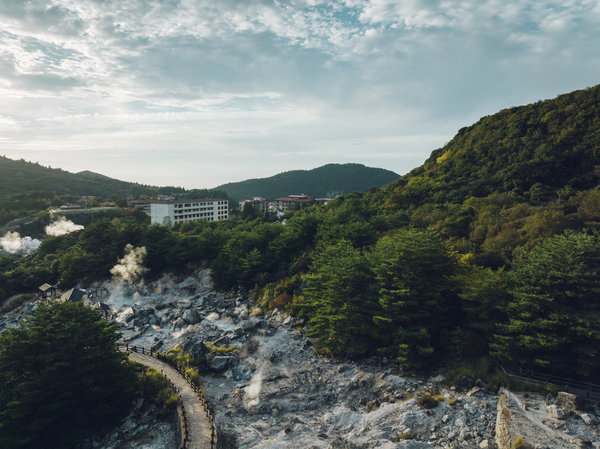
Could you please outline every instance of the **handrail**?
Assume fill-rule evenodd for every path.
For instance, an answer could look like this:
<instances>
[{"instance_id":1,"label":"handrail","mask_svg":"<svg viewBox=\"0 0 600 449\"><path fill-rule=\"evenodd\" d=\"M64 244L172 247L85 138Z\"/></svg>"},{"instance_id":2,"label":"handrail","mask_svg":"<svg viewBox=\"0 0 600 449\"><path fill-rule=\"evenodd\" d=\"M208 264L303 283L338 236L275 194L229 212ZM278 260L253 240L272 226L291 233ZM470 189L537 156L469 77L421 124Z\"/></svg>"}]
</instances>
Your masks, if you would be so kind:
<instances>
[{"instance_id":1,"label":"handrail","mask_svg":"<svg viewBox=\"0 0 600 449\"><path fill-rule=\"evenodd\" d=\"M502 371L508 376L514 379L525 382L542 384L547 385L552 385L559 388L563 388L567 391L579 392L586 400L600 401L600 385L595 384L590 381L588 382L566 377L537 372L532 369L525 369L521 368L518 375L507 370L500 364Z\"/></svg>"},{"instance_id":2,"label":"handrail","mask_svg":"<svg viewBox=\"0 0 600 449\"><path fill-rule=\"evenodd\" d=\"M158 351L135 345L130 347L128 343L118 343L116 348L120 351L141 353L158 359L172 366L186 381L190 385L197 396L211 425L211 440L210 444L211 449L216 449L218 441L218 434L214 419L210 411L207 401L201 388L193 382L193 380L185 373L185 369L176 362L167 357ZM189 436L187 428L187 417L181 397L176 387L169 381L170 385L174 388L180 398L180 402L183 418L183 442L182 449L187 449L187 445L189 441Z\"/></svg>"}]
</instances>

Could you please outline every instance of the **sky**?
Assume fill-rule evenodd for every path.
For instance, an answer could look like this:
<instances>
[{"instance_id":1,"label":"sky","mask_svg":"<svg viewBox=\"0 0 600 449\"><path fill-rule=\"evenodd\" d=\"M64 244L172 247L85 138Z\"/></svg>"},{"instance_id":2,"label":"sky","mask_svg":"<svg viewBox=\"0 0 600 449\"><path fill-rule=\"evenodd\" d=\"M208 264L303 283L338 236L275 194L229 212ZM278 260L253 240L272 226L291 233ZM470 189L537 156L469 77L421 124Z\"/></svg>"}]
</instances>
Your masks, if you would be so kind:
<instances>
[{"instance_id":1,"label":"sky","mask_svg":"<svg viewBox=\"0 0 600 449\"><path fill-rule=\"evenodd\" d=\"M89 170L119 179L157 185L209 188L228 182L268 176L287 170L314 168L329 163L360 163L404 173L422 164L431 152L447 143L458 129L507 107L525 104L600 83L600 0L441 0L287 0L0 0L0 155L73 171Z\"/></svg>"}]
</instances>

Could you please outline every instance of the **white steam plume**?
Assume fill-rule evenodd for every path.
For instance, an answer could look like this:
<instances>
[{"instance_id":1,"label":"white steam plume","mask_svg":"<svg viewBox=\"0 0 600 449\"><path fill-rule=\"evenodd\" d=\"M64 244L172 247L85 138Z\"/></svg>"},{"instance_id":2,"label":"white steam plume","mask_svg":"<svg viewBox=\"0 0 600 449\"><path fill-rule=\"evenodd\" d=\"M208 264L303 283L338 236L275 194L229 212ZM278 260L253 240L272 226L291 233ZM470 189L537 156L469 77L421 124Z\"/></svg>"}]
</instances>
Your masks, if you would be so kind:
<instances>
[{"instance_id":1,"label":"white steam plume","mask_svg":"<svg viewBox=\"0 0 600 449\"><path fill-rule=\"evenodd\" d=\"M69 220L67 220L64 216L60 216L57 220L51 223L45 227L45 231L47 235L52 236L58 236L66 234L83 229L85 227L82 225L78 225Z\"/></svg>"},{"instance_id":2,"label":"white steam plume","mask_svg":"<svg viewBox=\"0 0 600 449\"><path fill-rule=\"evenodd\" d=\"M145 247L134 248L131 244L127 244L125 248L125 256L117 262L119 263L113 267L110 271L112 275L125 281L133 281L147 271L147 269L143 267L142 263L143 259L147 252Z\"/></svg>"},{"instance_id":3,"label":"white steam plume","mask_svg":"<svg viewBox=\"0 0 600 449\"><path fill-rule=\"evenodd\" d=\"M0 240L0 248L10 254L16 254L27 255L36 251L39 247L41 243L39 239L33 239L28 236L22 238L18 232L7 232Z\"/></svg>"},{"instance_id":4,"label":"white steam plume","mask_svg":"<svg viewBox=\"0 0 600 449\"><path fill-rule=\"evenodd\" d=\"M258 405L260 401L260 394L262 387L263 376L262 369L258 369L260 370L254 374L251 380L249 385L244 388L244 405L247 411Z\"/></svg>"}]
</instances>

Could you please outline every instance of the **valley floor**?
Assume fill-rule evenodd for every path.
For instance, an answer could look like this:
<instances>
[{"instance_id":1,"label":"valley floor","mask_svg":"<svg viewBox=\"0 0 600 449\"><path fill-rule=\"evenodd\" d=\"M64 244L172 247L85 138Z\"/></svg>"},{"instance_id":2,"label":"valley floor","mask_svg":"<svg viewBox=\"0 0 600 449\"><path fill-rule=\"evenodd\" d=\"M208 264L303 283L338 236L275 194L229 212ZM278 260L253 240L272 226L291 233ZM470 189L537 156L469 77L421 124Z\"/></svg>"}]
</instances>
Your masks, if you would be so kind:
<instances>
[{"instance_id":1,"label":"valley floor","mask_svg":"<svg viewBox=\"0 0 600 449\"><path fill-rule=\"evenodd\" d=\"M276 312L269 316L255 315L245 298L216 292L212 288L209 271L202 270L184 279L166 277L153 283L136 285L108 283L91 287L105 293L96 299L110 306L110 318L121 324L125 341L132 345L161 347L162 352L179 344L196 356L204 352L204 341L221 350L207 354L212 373L204 377L206 395L213 409L223 448L389 448L494 448L495 440L498 394L488 392L476 385L469 385L465 392L445 385L441 376L429 379L400 375L392 364L340 362L320 357L292 318ZM600 410L594 409L582 416L576 413L546 421L556 435L564 435L565 447L600 448ZM543 414L547 410L544 398L529 396L527 409ZM427 393L438 396L439 404L430 410L417 404L418 398ZM0 328L26 312L30 304L0 318ZM548 437L547 448L559 448ZM125 446L160 449L160 446L131 446Z\"/></svg>"}]
</instances>

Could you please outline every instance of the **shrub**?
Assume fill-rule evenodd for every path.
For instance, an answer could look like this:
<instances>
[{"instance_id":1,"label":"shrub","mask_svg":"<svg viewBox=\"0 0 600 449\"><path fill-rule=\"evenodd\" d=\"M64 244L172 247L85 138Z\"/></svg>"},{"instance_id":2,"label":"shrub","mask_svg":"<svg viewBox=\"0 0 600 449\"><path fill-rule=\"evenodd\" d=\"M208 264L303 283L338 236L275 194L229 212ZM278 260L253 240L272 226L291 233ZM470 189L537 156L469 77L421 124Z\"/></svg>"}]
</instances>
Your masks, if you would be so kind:
<instances>
[{"instance_id":1,"label":"shrub","mask_svg":"<svg viewBox=\"0 0 600 449\"><path fill-rule=\"evenodd\" d=\"M424 393L423 395L416 400L417 404L427 409L431 409L436 407L439 403L443 401L444 397L443 395L432 395L428 393Z\"/></svg>"}]
</instances>

